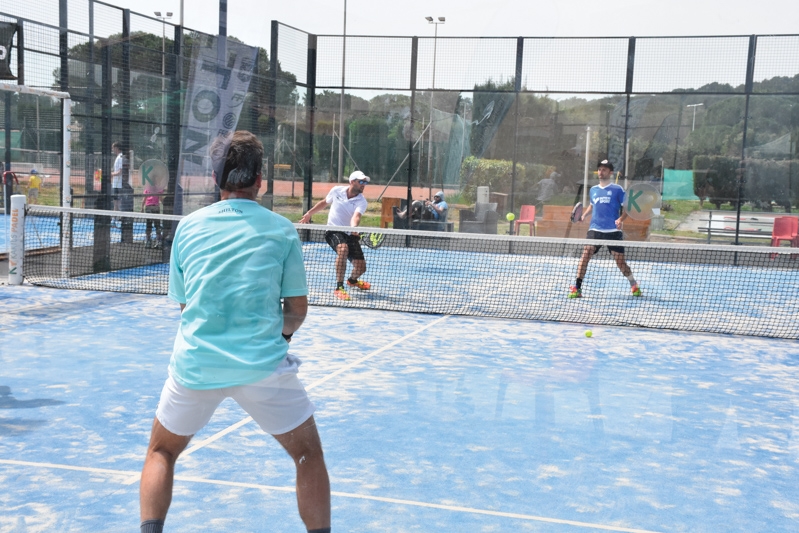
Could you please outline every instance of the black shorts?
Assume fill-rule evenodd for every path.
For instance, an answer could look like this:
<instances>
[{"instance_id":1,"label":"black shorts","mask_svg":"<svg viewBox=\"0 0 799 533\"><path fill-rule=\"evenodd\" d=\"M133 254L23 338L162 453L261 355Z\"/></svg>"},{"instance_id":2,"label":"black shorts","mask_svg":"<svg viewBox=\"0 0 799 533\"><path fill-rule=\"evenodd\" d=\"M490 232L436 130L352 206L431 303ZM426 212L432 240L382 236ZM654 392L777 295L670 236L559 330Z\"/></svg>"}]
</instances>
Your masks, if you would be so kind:
<instances>
[{"instance_id":1,"label":"black shorts","mask_svg":"<svg viewBox=\"0 0 799 533\"><path fill-rule=\"evenodd\" d=\"M597 240L606 240L623 241L623 232L619 230L611 232L601 232L593 230L589 230L587 236L588 239ZM624 254L624 247L618 246L608 246L609 252L614 252ZM600 250L602 246L598 245L594 247L594 253Z\"/></svg>"},{"instance_id":2,"label":"black shorts","mask_svg":"<svg viewBox=\"0 0 799 533\"><path fill-rule=\"evenodd\" d=\"M325 240L335 252L339 244L346 244L348 247L348 252L347 257L349 261L365 259L360 244L360 237L338 231L329 231L325 233Z\"/></svg>"}]
</instances>

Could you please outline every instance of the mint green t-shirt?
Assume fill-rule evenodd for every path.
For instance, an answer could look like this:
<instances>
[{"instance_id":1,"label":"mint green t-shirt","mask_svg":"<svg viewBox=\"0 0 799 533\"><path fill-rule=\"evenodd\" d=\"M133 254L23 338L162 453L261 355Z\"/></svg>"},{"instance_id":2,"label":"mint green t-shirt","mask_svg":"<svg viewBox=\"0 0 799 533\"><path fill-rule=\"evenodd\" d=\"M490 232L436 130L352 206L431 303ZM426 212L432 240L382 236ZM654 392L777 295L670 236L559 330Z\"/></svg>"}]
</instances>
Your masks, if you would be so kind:
<instances>
[{"instance_id":1,"label":"mint green t-shirt","mask_svg":"<svg viewBox=\"0 0 799 533\"><path fill-rule=\"evenodd\" d=\"M283 324L281 297L306 296L308 291L301 246L297 232L291 222L250 200L234 199L218 202L192 213L181 220L176 231L171 252L168 296L179 303L185 303L169 366L170 374L177 382L190 389L215 389L257 382L270 375L288 353L288 344L281 336Z\"/></svg>"}]
</instances>

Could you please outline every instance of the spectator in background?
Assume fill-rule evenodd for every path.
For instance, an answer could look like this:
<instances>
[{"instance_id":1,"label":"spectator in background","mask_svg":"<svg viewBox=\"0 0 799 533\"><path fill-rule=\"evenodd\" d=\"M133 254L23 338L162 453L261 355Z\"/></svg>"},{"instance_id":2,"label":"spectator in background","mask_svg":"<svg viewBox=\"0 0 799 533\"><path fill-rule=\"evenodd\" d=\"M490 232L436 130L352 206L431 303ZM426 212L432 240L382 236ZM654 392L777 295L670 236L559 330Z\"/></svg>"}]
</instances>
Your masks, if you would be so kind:
<instances>
[{"instance_id":1,"label":"spectator in background","mask_svg":"<svg viewBox=\"0 0 799 533\"><path fill-rule=\"evenodd\" d=\"M422 214L426 201L414 200L411 206L411 220L418 220L422 219ZM407 206L404 210L396 212L397 217L403 219L407 217L408 213Z\"/></svg>"},{"instance_id":2,"label":"spectator in background","mask_svg":"<svg viewBox=\"0 0 799 533\"><path fill-rule=\"evenodd\" d=\"M122 211L134 212L134 190L130 181L131 159L126 152L122 152L121 186L122 186L120 198L121 199L120 206Z\"/></svg>"},{"instance_id":3,"label":"spectator in background","mask_svg":"<svg viewBox=\"0 0 799 533\"><path fill-rule=\"evenodd\" d=\"M561 175L553 170L548 177L541 180L537 185L537 195L535 207L540 210L543 206L546 203L554 197L557 191L557 181Z\"/></svg>"},{"instance_id":4,"label":"spectator in background","mask_svg":"<svg viewBox=\"0 0 799 533\"><path fill-rule=\"evenodd\" d=\"M142 205L142 212L149 214L161 214L161 196L164 190L152 183L148 183L143 190L144 198ZM162 221L157 219L147 218L145 235L146 239L145 246L148 248L161 248L163 238ZM154 233L154 238L151 238L151 233Z\"/></svg>"},{"instance_id":5,"label":"spectator in background","mask_svg":"<svg viewBox=\"0 0 799 533\"><path fill-rule=\"evenodd\" d=\"M428 201L424 204L432 220L441 221L445 221L448 213L448 205L444 200L444 191L438 191L434 196L432 201Z\"/></svg>"},{"instance_id":6,"label":"spectator in background","mask_svg":"<svg viewBox=\"0 0 799 533\"><path fill-rule=\"evenodd\" d=\"M438 191L434 196L432 201L426 200L425 201L417 200L412 203L411 214L412 220L425 220L446 221L448 212L448 205L444 200L444 191ZM407 218L407 209L396 212L399 218Z\"/></svg>"},{"instance_id":7,"label":"spectator in background","mask_svg":"<svg viewBox=\"0 0 799 533\"><path fill-rule=\"evenodd\" d=\"M38 204L39 195L41 183L41 179L39 175L37 170L35 168L31 170L30 175L28 182L28 188L27 193L28 203L32 205Z\"/></svg>"},{"instance_id":8,"label":"spectator in background","mask_svg":"<svg viewBox=\"0 0 799 533\"><path fill-rule=\"evenodd\" d=\"M120 142L118 140L112 144L112 149L116 157L113 166L111 174L112 178L112 194L113 208L116 212L121 210L120 199L122 192L122 177L124 161L122 146Z\"/></svg>"}]
</instances>

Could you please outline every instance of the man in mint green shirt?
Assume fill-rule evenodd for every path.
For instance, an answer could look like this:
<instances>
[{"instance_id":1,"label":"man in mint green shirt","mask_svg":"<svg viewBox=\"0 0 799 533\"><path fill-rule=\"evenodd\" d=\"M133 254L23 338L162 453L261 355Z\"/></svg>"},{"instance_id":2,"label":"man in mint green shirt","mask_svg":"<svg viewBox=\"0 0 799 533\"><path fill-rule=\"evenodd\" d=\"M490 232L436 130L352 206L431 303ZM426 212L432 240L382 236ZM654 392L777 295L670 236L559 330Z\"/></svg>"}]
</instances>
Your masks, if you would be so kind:
<instances>
[{"instance_id":1,"label":"man in mint green shirt","mask_svg":"<svg viewBox=\"0 0 799 533\"><path fill-rule=\"evenodd\" d=\"M168 295L182 307L181 319L169 366L169 376L162 391L153 426L140 486L141 533L161 533L170 503L175 462L195 433L204 427L219 404L227 397L233 398L266 432L273 435L294 460L297 473L297 496L300 515L309 532L330 533L330 486L319 437L313 417L314 408L296 374L300 360L288 352L289 342L306 317L308 291L300 242L295 227L286 219L260 206L255 200L260 187L263 146L251 132L236 131L226 152L223 142L211 147L225 161L218 180L222 200L186 216L179 224L172 244Z\"/></svg>"}]
</instances>

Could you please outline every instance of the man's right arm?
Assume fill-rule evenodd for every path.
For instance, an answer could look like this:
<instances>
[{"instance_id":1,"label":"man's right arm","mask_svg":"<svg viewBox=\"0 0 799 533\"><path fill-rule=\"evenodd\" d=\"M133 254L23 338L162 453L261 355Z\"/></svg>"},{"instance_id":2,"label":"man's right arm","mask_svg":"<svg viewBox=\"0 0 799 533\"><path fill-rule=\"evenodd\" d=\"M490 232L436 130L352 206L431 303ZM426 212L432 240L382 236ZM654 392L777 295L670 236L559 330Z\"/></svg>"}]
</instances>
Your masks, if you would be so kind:
<instances>
[{"instance_id":1,"label":"man's right arm","mask_svg":"<svg viewBox=\"0 0 799 533\"><path fill-rule=\"evenodd\" d=\"M584 221L592 211L593 209L593 205L589 203L589 205L585 208L583 212L580 221Z\"/></svg>"},{"instance_id":2,"label":"man's right arm","mask_svg":"<svg viewBox=\"0 0 799 533\"><path fill-rule=\"evenodd\" d=\"M326 199L323 199L315 205L306 213L302 217L299 222L304 224L309 222L312 216L326 207L327 203Z\"/></svg>"}]
</instances>

